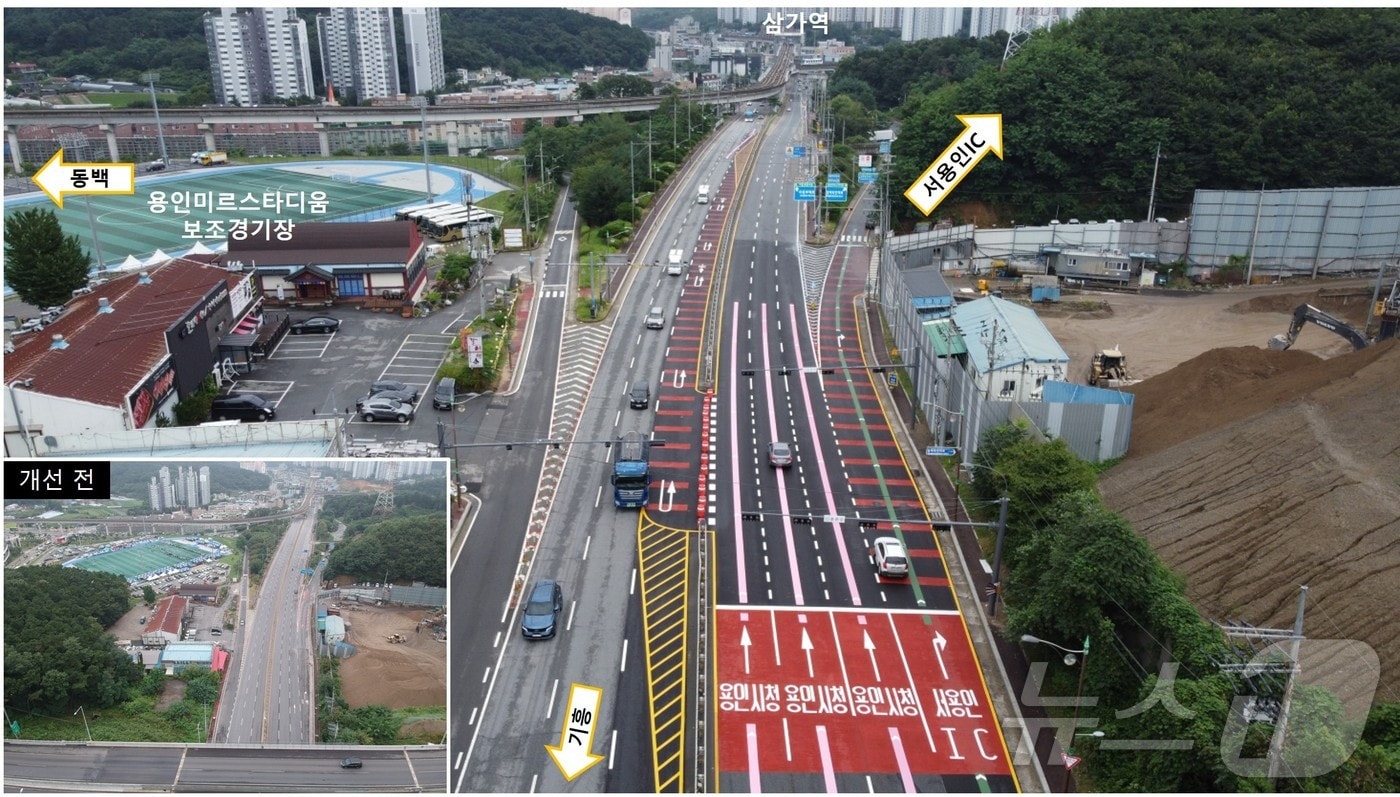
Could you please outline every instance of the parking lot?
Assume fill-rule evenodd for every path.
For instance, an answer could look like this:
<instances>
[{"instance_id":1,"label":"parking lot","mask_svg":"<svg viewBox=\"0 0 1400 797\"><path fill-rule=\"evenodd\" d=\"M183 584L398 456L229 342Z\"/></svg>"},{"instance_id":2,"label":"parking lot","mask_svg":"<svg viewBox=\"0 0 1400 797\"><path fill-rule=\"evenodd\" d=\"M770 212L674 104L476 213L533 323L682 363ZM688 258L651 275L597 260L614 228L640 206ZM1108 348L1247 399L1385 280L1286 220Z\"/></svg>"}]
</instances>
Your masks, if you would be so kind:
<instances>
[{"instance_id":1,"label":"parking lot","mask_svg":"<svg viewBox=\"0 0 1400 797\"><path fill-rule=\"evenodd\" d=\"M432 410L430 396L436 371L444 359L453 336L443 329L444 315L405 319L397 315L345 307L328 310L290 312L293 323L315 315L328 315L342 322L333 334L287 335L252 372L242 375L230 392L255 394L277 405L276 420L287 421L332 416L347 417L356 439L437 441L435 423L439 418L450 423L450 413ZM378 380L396 380L419 389L415 417L404 425L393 421L366 422L354 412L356 401L368 393L370 384Z\"/></svg>"}]
</instances>

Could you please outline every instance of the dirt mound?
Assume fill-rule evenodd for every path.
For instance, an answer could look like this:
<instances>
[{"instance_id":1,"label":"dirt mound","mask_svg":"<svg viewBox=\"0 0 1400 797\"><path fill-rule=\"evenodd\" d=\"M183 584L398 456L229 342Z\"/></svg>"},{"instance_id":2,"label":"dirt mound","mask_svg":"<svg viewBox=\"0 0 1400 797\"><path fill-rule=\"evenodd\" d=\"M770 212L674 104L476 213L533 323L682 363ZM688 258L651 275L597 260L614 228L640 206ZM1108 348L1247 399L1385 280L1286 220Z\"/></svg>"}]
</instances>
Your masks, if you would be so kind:
<instances>
[{"instance_id":1,"label":"dirt mound","mask_svg":"<svg viewBox=\"0 0 1400 797\"><path fill-rule=\"evenodd\" d=\"M1128 460L1146 457L1184 441L1253 416L1345 378L1382 356L1394 346L1387 344L1325 360L1298 350L1277 351L1247 346L1210 350L1168 371L1126 389L1134 395L1134 415Z\"/></svg>"},{"instance_id":2,"label":"dirt mound","mask_svg":"<svg viewBox=\"0 0 1400 797\"><path fill-rule=\"evenodd\" d=\"M1291 315L1297 307L1303 304L1309 304L1360 327L1366 323L1371 303L1372 291L1364 287L1349 289L1339 289L1328 287L1305 293L1278 294L1257 296L1231 306L1228 311L1238 313L1283 313Z\"/></svg>"},{"instance_id":3,"label":"dirt mound","mask_svg":"<svg viewBox=\"0 0 1400 797\"><path fill-rule=\"evenodd\" d=\"M1138 385L1131 455L1100 482L1105 501L1124 516L1188 582L1188 595L1206 616L1216 619L1239 618L1260 626L1290 627L1300 585L1311 586L1306 632L1313 639L1346 638L1366 641L1381 655L1381 699L1400 698L1400 619L1392 597L1400 591L1400 460L1400 343L1392 341L1325 361L1300 352L1274 352L1246 347L1211 351Z\"/></svg>"},{"instance_id":4,"label":"dirt mound","mask_svg":"<svg viewBox=\"0 0 1400 797\"><path fill-rule=\"evenodd\" d=\"M426 615L425 610L365 606L344 614L350 628L345 641L356 646L358 652L341 663L344 699L353 707L376 704L397 708L446 705L446 644L436 641L428 628L415 633L418 621ZM400 633L407 641L403 643L389 643L387 636Z\"/></svg>"}]
</instances>

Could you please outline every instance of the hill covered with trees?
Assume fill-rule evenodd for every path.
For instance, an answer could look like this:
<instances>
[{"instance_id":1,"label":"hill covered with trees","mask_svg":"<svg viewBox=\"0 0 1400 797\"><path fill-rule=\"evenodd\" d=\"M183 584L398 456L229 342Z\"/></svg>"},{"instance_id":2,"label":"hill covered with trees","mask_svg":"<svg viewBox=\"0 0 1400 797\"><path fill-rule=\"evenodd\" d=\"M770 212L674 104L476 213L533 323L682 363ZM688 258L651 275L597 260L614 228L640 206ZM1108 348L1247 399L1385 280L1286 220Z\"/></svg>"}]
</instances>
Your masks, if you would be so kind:
<instances>
[{"instance_id":1,"label":"hill covered with trees","mask_svg":"<svg viewBox=\"0 0 1400 797\"><path fill-rule=\"evenodd\" d=\"M80 702L90 709L111 706L125 699L130 688L140 682L142 672L114 642L113 636L103 631L129 610L129 595L126 580L114 574L90 572L75 568L44 566L6 570L4 582L5 704L11 708L47 714L61 712Z\"/></svg>"},{"instance_id":2,"label":"hill covered with trees","mask_svg":"<svg viewBox=\"0 0 1400 797\"><path fill-rule=\"evenodd\" d=\"M892 187L902 192L962 130L956 114L998 113L1003 115L1005 161L988 156L959 187L955 201L977 200L996 209L1002 217L1040 224L1053 218L1144 218L1158 144L1161 148L1156 215L1177 218L1188 214L1195 189L1266 189L1394 185L1400 180L1400 13L1391 8L1136 9L1084 9L1074 20L1038 34L1001 68L1005 34L980 41L933 40L863 53L840 64L831 88L887 110L902 102ZM918 215L908 203L898 202L907 222ZM938 215L957 215L945 205Z\"/></svg>"},{"instance_id":3,"label":"hill covered with trees","mask_svg":"<svg viewBox=\"0 0 1400 797\"><path fill-rule=\"evenodd\" d=\"M316 535L318 540L327 540L339 522L347 527L343 538L329 554L325 574L327 579L348 575L359 581L379 582L387 576L392 582L420 581L430 586L446 586L446 493L442 475L410 482L397 482L394 487L394 508L389 515L374 515L375 493L333 494L326 496Z\"/></svg>"}]
</instances>

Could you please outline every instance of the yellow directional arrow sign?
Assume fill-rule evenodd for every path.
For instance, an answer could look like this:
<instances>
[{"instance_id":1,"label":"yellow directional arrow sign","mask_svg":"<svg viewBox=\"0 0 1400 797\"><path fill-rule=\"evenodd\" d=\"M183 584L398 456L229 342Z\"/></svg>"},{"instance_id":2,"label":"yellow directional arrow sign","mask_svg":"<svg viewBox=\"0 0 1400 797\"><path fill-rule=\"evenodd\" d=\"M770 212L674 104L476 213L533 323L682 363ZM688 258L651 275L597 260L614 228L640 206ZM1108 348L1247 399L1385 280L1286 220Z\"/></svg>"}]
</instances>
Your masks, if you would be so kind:
<instances>
[{"instance_id":1,"label":"yellow directional arrow sign","mask_svg":"<svg viewBox=\"0 0 1400 797\"><path fill-rule=\"evenodd\" d=\"M957 119L965 124L965 129L905 192L905 196L925 215L930 214L983 158L989 151L1003 159L1002 118L1000 114L979 115L958 115Z\"/></svg>"},{"instance_id":2,"label":"yellow directional arrow sign","mask_svg":"<svg viewBox=\"0 0 1400 797\"><path fill-rule=\"evenodd\" d=\"M79 195L102 194L127 195L134 194L135 164L115 163L64 163L62 148L34 175L33 180L55 204L62 209L64 195Z\"/></svg>"},{"instance_id":3,"label":"yellow directional arrow sign","mask_svg":"<svg viewBox=\"0 0 1400 797\"><path fill-rule=\"evenodd\" d=\"M602 689L575 683L571 685L568 701L569 707L564 719L559 746L545 746L566 780L570 781L604 759L604 756L592 754L591 750L598 719L598 711L602 696Z\"/></svg>"}]
</instances>

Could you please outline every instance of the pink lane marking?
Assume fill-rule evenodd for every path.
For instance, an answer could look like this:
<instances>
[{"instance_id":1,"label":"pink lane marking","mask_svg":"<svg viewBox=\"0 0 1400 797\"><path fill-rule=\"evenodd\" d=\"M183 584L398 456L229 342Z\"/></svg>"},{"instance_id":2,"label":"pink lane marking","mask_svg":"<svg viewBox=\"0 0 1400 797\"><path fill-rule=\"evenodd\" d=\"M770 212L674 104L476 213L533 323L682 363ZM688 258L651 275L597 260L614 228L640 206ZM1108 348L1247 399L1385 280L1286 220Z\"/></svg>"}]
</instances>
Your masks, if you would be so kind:
<instances>
[{"instance_id":1,"label":"pink lane marking","mask_svg":"<svg viewBox=\"0 0 1400 797\"><path fill-rule=\"evenodd\" d=\"M832 523L837 543L837 548L848 586L848 590L853 607L862 605L858 588L844 538L840 526ZM814 453L817 463L821 485L826 498L828 514L837 515L831 483L820 446L816 446ZM799 377L798 381L801 387L805 404L810 410L806 413L812 440L819 440L815 417L815 410L806 378ZM789 303L790 323L798 369L803 367L801 341L798 336L798 326L796 316L796 306Z\"/></svg>"},{"instance_id":2,"label":"pink lane marking","mask_svg":"<svg viewBox=\"0 0 1400 797\"><path fill-rule=\"evenodd\" d=\"M834 774L834 769L825 726L818 725L816 728L819 752L822 763L823 775L827 793L837 793L838 790Z\"/></svg>"},{"instance_id":3,"label":"pink lane marking","mask_svg":"<svg viewBox=\"0 0 1400 797\"><path fill-rule=\"evenodd\" d=\"M795 551L796 545L786 491L784 469L774 469L780 485L778 493L788 559L793 587L795 605L805 605L804 596L801 584L801 574ZM770 350L765 346L763 350L765 393L767 401L770 431L770 440L779 440L776 419L776 410L771 373ZM768 304L761 305L761 340L768 340Z\"/></svg>"},{"instance_id":4,"label":"pink lane marking","mask_svg":"<svg viewBox=\"0 0 1400 797\"><path fill-rule=\"evenodd\" d=\"M737 397L738 379L731 378L730 385L729 405L731 409L730 420L731 451L733 524L738 590L738 603L747 604L747 589L743 526L741 515L740 477L738 452L739 448L737 409L739 405ZM738 303L735 301L732 315L731 350L730 363L737 363L738 335Z\"/></svg>"},{"instance_id":5,"label":"pink lane marking","mask_svg":"<svg viewBox=\"0 0 1400 797\"><path fill-rule=\"evenodd\" d=\"M888 728L891 743L906 793L915 793L916 790L907 758L905 754L899 732L896 727L892 726Z\"/></svg>"},{"instance_id":6,"label":"pink lane marking","mask_svg":"<svg viewBox=\"0 0 1400 797\"><path fill-rule=\"evenodd\" d=\"M755 724L751 723L746 725L749 769L749 793L761 793L761 787L757 733Z\"/></svg>"}]
</instances>

